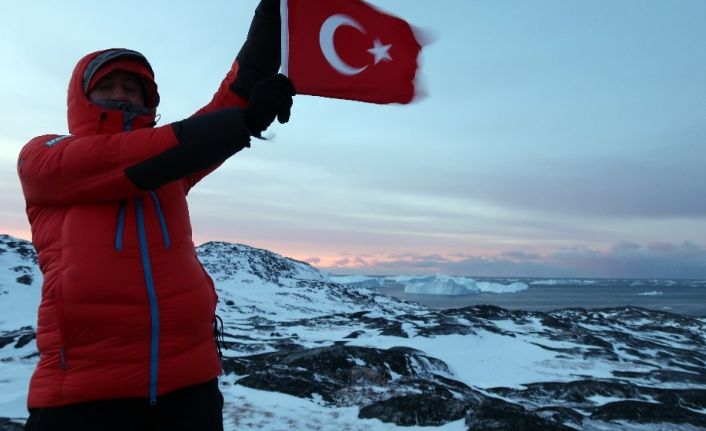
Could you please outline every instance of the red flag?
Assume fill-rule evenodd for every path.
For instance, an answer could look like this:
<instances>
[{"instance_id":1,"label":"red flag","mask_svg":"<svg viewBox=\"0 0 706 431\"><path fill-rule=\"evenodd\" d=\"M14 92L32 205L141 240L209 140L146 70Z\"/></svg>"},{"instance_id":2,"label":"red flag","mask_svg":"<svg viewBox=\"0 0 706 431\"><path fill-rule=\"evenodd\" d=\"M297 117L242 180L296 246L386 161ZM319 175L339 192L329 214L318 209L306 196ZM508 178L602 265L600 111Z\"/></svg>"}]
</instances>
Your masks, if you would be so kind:
<instances>
[{"instance_id":1,"label":"red flag","mask_svg":"<svg viewBox=\"0 0 706 431\"><path fill-rule=\"evenodd\" d=\"M297 93L377 103L409 103L415 95L414 79L417 69L417 58L421 48L410 25L402 19L384 13L362 0L281 0L282 44L282 72L289 77L295 85Z\"/></svg>"}]
</instances>

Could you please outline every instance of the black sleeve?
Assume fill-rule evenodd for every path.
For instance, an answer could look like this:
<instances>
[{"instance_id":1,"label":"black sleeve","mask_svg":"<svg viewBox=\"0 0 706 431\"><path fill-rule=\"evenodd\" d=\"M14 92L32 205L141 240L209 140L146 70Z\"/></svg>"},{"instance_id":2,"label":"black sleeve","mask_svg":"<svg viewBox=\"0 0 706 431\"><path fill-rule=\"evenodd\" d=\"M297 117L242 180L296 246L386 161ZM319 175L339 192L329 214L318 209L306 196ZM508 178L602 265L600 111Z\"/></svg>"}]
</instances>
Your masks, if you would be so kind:
<instances>
[{"instance_id":1,"label":"black sleeve","mask_svg":"<svg viewBox=\"0 0 706 431\"><path fill-rule=\"evenodd\" d=\"M139 188L143 190L155 190L163 185L210 167L225 160L245 147L249 147L249 134L243 120L242 111L238 108L228 108L194 117L170 124L180 144L158 155L125 169L126 176Z\"/></svg>"},{"instance_id":2,"label":"black sleeve","mask_svg":"<svg viewBox=\"0 0 706 431\"><path fill-rule=\"evenodd\" d=\"M280 65L281 55L280 21L279 0L261 0L256 10L249 29L247 37L237 56L238 66L238 73L235 81L229 89L247 101L255 84L277 73Z\"/></svg>"}]
</instances>

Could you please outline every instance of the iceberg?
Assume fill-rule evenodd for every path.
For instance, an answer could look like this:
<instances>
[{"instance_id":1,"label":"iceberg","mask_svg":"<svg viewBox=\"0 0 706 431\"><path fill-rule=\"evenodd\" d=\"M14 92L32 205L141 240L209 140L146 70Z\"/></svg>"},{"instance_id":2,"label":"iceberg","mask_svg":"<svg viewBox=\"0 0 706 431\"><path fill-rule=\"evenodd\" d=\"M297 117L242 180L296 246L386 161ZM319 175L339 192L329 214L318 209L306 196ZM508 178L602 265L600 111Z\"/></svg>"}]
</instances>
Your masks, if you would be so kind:
<instances>
[{"instance_id":1,"label":"iceberg","mask_svg":"<svg viewBox=\"0 0 706 431\"><path fill-rule=\"evenodd\" d=\"M403 275L387 276L341 275L329 275L329 281L357 288L363 288L376 289L390 287L403 288L405 293L410 294L435 295L452 295L457 296L478 294L486 292L493 293L514 293L528 289L528 284L516 281L506 284L490 281L478 281L470 277L458 276L451 276L443 274L438 274L427 276L407 276Z\"/></svg>"},{"instance_id":2,"label":"iceberg","mask_svg":"<svg viewBox=\"0 0 706 431\"><path fill-rule=\"evenodd\" d=\"M486 282L476 282L476 284L482 292L503 293L514 293L528 289L528 284L521 282L513 282L507 285L498 283Z\"/></svg>"},{"instance_id":3,"label":"iceberg","mask_svg":"<svg viewBox=\"0 0 706 431\"><path fill-rule=\"evenodd\" d=\"M404 289L405 293L416 294L443 295L464 295L480 293L480 289L476 286L475 280L447 276L443 275L432 276L419 278L414 278L407 281Z\"/></svg>"},{"instance_id":4,"label":"iceberg","mask_svg":"<svg viewBox=\"0 0 706 431\"><path fill-rule=\"evenodd\" d=\"M527 284L520 282L516 282L506 285L498 283L485 281L477 281L471 278L465 277L452 277L438 273L437 275L420 278L413 278L405 282L405 293L414 294L439 295L463 295L476 294L484 292L497 293L513 293L524 290L528 288Z\"/></svg>"}]
</instances>

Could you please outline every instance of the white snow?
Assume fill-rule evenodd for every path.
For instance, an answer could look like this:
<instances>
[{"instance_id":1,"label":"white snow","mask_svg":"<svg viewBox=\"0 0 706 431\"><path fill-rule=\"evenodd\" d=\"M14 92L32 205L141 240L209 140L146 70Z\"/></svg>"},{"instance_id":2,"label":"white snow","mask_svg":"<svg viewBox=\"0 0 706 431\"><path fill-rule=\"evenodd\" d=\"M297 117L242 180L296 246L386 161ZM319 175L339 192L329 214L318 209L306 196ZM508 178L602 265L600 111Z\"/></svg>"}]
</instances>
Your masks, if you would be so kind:
<instances>
[{"instance_id":1,"label":"white snow","mask_svg":"<svg viewBox=\"0 0 706 431\"><path fill-rule=\"evenodd\" d=\"M36 326L37 317L36 312L39 304L42 280L42 275L37 266L29 262L20 259L12 253L0 253L0 290L0 301L2 301L2 311L0 315L0 331L7 330L15 330L25 326ZM31 275L33 282L29 285L19 284L15 279L24 274ZM30 271L5 270L21 267L30 268Z\"/></svg>"},{"instance_id":2,"label":"white snow","mask_svg":"<svg viewBox=\"0 0 706 431\"><path fill-rule=\"evenodd\" d=\"M366 346L386 349L397 346L405 346L420 350L438 358L442 358L451 368L455 378L475 387L486 388L501 386L520 388L525 384L535 381L572 381L579 374L604 378L611 377L611 371L616 369L616 364L606 364L596 360L566 359L557 353L542 348L533 343L533 337L509 337L485 331L481 331L475 336L453 335L430 338L416 337L408 339L404 338L374 335L367 335L351 341L350 345ZM569 343L559 343L556 347L577 346Z\"/></svg>"},{"instance_id":3,"label":"white snow","mask_svg":"<svg viewBox=\"0 0 706 431\"><path fill-rule=\"evenodd\" d=\"M21 418L27 418L27 387L36 364L36 358L22 359L36 352L36 343L33 341L20 348L0 349L0 362L1 366L0 381L0 417Z\"/></svg>"},{"instance_id":4,"label":"white snow","mask_svg":"<svg viewBox=\"0 0 706 431\"><path fill-rule=\"evenodd\" d=\"M23 361L15 359L10 360L2 363L2 372L3 376L0 380L0 384L3 388L0 392L0 416L14 418L26 418L28 414L27 409L27 386L35 366L35 361ZM37 349L32 342L26 350L30 352Z\"/></svg>"}]
</instances>

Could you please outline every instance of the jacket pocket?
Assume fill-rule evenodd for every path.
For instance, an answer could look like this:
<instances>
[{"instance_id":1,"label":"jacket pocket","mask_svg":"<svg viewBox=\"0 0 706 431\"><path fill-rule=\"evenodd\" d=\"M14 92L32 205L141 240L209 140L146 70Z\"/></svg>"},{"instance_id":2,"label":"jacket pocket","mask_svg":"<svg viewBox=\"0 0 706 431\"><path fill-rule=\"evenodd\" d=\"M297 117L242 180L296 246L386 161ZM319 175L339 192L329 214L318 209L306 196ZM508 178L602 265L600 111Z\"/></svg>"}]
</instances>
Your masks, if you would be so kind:
<instances>
[{"instance_id":1,"label":"jacket pocket","mask_svg":"<svg viewBox=\"0 0 706 431\"><path fill-rule=\"evenodd\" d=\"M59 361L61 369L66 370L68 369L67 351L68 348L67 343L68 338L67 333L65 312L64 305L62 283L59 283L54 292L54 303L56 310L56 322L59 334Z\"/></svg>"}]
</instances>

